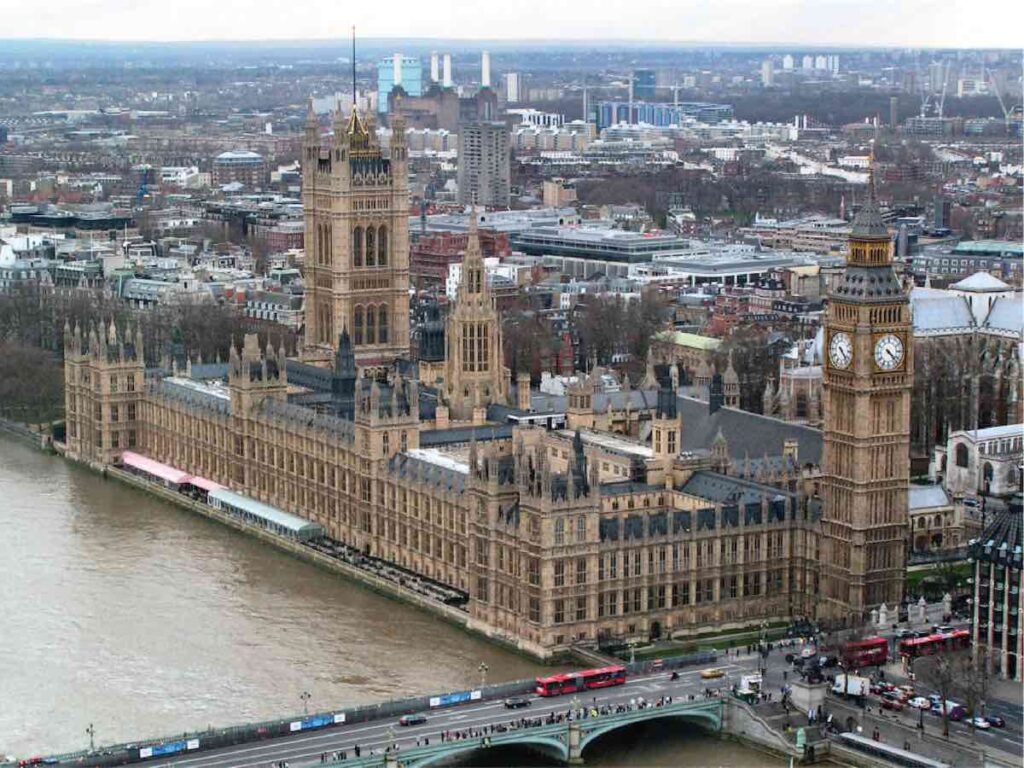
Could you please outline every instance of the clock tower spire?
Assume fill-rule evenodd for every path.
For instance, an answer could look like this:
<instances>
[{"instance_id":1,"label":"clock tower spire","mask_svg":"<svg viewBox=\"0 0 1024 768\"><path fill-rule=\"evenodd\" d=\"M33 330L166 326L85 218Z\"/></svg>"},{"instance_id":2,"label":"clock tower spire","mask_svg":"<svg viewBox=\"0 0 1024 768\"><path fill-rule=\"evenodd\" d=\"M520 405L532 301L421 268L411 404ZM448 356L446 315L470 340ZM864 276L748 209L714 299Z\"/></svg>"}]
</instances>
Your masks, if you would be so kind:
<instances>
[{"instance_id":1,"label":"clock tower spire","mask_svg":"<svg viewBox=\"0 0 1024 768\"><path fill-rule=\"evenodd\" d=\"M824 330L826 347L823 395L824 415L823 502L823 549L821 556L819 618L845 626L861 623L873 608L883 603L893 608L903 600L908 512L910 401L913 373L909 298L893 270L891 237L876 206L872 163L867 201L853 221L845 273L830 295Z\"/></svg>"}]
</instances>

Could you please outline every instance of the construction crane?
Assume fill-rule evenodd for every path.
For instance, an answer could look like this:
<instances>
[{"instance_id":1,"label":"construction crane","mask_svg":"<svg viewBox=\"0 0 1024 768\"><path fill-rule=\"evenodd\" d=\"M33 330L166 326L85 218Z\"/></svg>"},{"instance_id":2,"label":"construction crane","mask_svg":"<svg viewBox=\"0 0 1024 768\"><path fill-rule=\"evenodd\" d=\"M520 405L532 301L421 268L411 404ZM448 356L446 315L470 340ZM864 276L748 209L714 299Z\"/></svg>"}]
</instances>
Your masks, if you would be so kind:
<instances>
[{"instance_id":1,"label":"construction crane","mask_svg":"<svg viewBox=\"0 0 1024 768\"><path fill-rule=\"evenodd\" d=\"M1011 112L1006 106L1002 96L1000 87L996 80L993 72L982 64L983 74L983 79L990 84L999 104L1004 116L1005 131L1009 134L1011 118Z\"/></svg>"}]
</instances>

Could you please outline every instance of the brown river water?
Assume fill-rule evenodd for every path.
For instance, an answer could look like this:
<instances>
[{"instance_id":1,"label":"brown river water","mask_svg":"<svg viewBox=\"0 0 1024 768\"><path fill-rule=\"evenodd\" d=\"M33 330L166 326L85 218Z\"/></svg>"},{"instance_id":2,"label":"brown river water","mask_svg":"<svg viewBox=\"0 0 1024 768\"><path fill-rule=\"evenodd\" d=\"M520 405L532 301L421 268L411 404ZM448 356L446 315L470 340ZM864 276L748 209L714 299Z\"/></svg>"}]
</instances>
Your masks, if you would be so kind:
<instances>
[{"instance_id":1,"label":"brown river water","mask_svg":"<svg viewBox=\"0 0 1024 768\"><path fill-rule=\"evenodd\" d=\"M545 667L463 632L415 608L380 596L223 526L0 436L0 754L25 755L77 750L88 745L87 726L94 724L97 743L113 743L161 736L196 728L288 716L302 711L301 693L310 692L310 709L328 709L428 692L463 689L479 684L479 663L487 663L489 682L536 676ZM780 760L693 732L638 729L601 745L600 754L587 755L588 766L783 766Z\"/></svg>"}]
</instances>

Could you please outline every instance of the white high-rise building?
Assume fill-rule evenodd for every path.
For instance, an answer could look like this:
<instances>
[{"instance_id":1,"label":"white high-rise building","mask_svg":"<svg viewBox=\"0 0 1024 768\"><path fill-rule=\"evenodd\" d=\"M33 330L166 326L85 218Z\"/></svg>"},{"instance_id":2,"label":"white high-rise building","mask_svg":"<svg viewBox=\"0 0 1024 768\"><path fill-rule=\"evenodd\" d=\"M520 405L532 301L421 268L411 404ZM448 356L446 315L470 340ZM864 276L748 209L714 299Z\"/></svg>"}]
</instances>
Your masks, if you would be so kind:
<instances>
[{"instance_id":1,"label":"white high-rise building","mask_svg":"<svg viewBox=\"0 0 1024 768\"><path fill-rule=\"evenodd\" d=\"M446 52L443 56L443 78L442 85L446 88L451 88L453 84L452 75L451 54Z\"/></svg>"},{"instance_id":2,"label":"white high-rise building","mask_svg":"<svg viewBox=\"0 0 1024 768\"><path fill-rule=\"evenodd\" d=\"M813 69L814 65L814 57L810 55L804 55L802 58L802 69L808 71Z\"/></svg>"},{"instance_id":3,"label":"white high-rise building","mask_svg":"<svg viewBox=\"0 0 1024 768\"><path fill-rule=\"evenodd\" d=\"M519 103L521 96L521 87L520 74L515 72L510 72L505 75L506 83L506 103L513 104Z\"/></svg>"},{"instance_id":4,"label":"white high-rise building","mask_svg":"<svg viewBox=\"0 0 1024 768\"><path fill-rule=\"evenodd\" d=\"M794 69L794 58L791 54L787 54L783 56L782 62L783 70L790 71Z\"/></svg>"},{"instance_id":5,"label":"white high-rise building","mask_svg":"<svg viewBox=\"0 0 1024 768\"><path fill-rule=\"evenodd\" d=\"M761 79L763 87L771 87L774 83L774 62L770 58L763 61L761 67Z\"/></svg>"},{"instance_id":6,"label":"white high-rise building","mask_svg":"<svg viewBox=\"0 0 1024 768\"><path fill-rule=\"evenodd\" d=\"M481 61L481 87L491 87L490 64L490 57L488 51L483 51Z\"/></svg>"},{"instance_id":7,"label":"white high-rise building","mask_svg":"<svg viewBox=\"0 0 1024 768\"><path fill-rule=\"evenodd\" d=\"M439 56L437 52L432 52L430 56L430 77L431 83L437 83L440 79L440 73Z\"/></svg>"},{"instance_id":8,"label":"white high-rise building","mask_svg":"<svg viewBox=\"0 0 1024 768\"><path fill-rule=\"evenodd\" d=\"M814 67L816 70L823 71L827 69L827 58L823 55L817 55L815 58L815 62Z\"/></svg>"}]
</instances>

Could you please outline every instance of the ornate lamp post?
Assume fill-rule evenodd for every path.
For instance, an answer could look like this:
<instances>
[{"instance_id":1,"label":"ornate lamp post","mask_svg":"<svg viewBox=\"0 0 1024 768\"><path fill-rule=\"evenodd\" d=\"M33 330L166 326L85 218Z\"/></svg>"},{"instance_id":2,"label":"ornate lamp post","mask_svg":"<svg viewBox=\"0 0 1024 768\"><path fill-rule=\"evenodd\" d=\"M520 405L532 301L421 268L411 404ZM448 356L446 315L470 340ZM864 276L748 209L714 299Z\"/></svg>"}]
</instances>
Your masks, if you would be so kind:
<instances>
[{"instance_id":1,"label":"ornate lamp post","mask_svg":"<svg viewBox=\"0 0 1024 768\"><path fill-rule=\"evenodd\" d=\"M304 714L308 716L308 703L311 698L311 694L307 691L303 691L299 697L303 703Z\"/></svg>"},{"instance_id":2,"label":"ornate lamp post","mask_svg":"<svg viewBox=\"0 0 1024 768\"><path fill-rule=\"evenodd\" d=\"M489 667L485 662L481 662L478 668L481 676L480 688L484 688L486 685L486 677Z\"/></svg>"}]
</instances>

